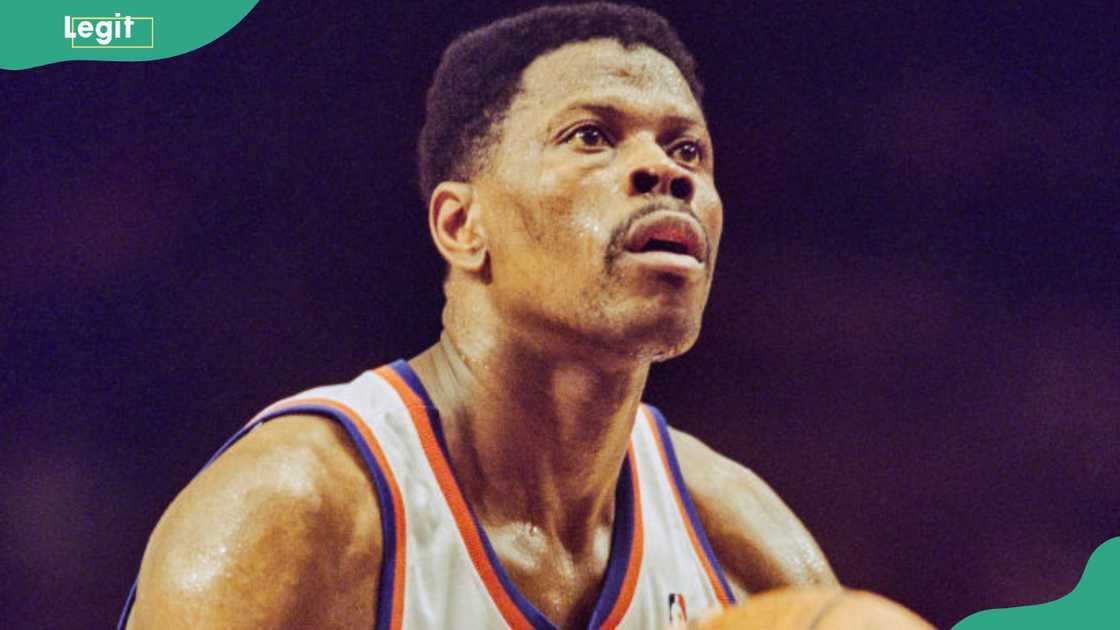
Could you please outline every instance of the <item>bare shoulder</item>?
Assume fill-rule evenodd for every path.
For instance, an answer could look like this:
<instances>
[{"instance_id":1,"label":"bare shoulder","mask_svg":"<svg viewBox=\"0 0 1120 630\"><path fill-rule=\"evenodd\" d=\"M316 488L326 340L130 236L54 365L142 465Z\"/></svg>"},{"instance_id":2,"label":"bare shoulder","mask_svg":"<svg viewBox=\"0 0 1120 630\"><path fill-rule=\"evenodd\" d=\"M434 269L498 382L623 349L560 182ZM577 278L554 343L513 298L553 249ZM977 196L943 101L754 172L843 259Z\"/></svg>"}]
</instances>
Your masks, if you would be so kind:
<instances>
[{"instance_id":1,"label":"bare shoulder","mask_svg":"<svg viewBox=\"0 0 1120 630\"><path fill-rule=\"evenodd\" d=\"M735 590L757 591L787 585L831 584L836 582L836 577L816 542L793 512L761 478L751 470L716 452L696 438L679 430L671 429L671 437L679 459L683 477L709 539Z\"/></svg>"},{"instance_id":2,"label":"bare shoulder","mask_svg":"<svg viewBox=\"0 0 1120 630\"><path fill-rule=\"evenodd\" d=\"M320 628L373 627L381 554L380 516L372 482L343 429L335 423L315 416L290 416L269 421L245 436L192 481L172 502L153 532L144 555L129 629Z\"/></svg>"}]
</instances>

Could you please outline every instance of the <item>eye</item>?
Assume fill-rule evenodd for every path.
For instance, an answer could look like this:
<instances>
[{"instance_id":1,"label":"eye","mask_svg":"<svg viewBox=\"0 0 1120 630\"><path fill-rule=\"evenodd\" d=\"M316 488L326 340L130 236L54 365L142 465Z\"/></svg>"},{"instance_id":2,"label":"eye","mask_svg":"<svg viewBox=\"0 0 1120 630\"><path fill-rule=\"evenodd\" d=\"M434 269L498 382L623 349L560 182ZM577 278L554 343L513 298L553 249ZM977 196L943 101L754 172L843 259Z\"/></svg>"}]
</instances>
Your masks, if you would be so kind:
<instances>
[{"instance_id":1,"label":"eye","mask_svg":"<svg viewBox=\"0 0 1120 630\"><path fill-rule=\"evenodd\" d=\"M573 142L580 148L590 149L603 147L611 144L605 132L598 126L591 124L586 124L578 127L568 134L564 142Z\"/></svg>"},{"instance_id":2,"label":"eye","mask_svg":"<svg viewBox=\"0 0 1120 630\"><path fill-rule=\"evenodd\" d=\"M669 152L670 156L688 165L695 165L701 163L703 156L703 151L701 146L698 142L692 141L686 141L678 144L671 148Z\"/></svg>"}]
</instances>

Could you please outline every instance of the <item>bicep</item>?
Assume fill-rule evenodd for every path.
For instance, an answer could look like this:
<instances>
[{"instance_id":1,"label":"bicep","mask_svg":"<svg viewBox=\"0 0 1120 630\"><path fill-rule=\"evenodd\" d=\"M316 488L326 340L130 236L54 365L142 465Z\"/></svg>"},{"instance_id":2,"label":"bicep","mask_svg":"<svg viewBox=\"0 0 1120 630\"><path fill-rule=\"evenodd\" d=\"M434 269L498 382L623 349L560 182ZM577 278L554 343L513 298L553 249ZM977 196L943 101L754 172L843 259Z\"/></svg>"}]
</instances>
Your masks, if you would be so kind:
<instances>
[{"instance_id":1,"label":"bicep","mask_svg":"<svg viewBox=\"0 0 1120 630\"><path fill-rule=\"evenodd\" d=\"M380 562L381 534L378 508L368 477L334 427L320 418L292 418L277 419L247 435L192 481L172 503L153 532L143 559L129 628L271 628L372 626Z\"/></svg>"},{"instance_id":2,"label":"bicep","mask_svg":"<svg viewBox=\"0 0 1120 630\"><path fill-rule=\"evenodd\" d=\"M734 586L751 592L789 585L834 584L837 580L816 541L793 512L763 480L750 470L717 453L692 436L673 430L673 439L687 487L715 552Z\"/></svg>"}]
</instances>

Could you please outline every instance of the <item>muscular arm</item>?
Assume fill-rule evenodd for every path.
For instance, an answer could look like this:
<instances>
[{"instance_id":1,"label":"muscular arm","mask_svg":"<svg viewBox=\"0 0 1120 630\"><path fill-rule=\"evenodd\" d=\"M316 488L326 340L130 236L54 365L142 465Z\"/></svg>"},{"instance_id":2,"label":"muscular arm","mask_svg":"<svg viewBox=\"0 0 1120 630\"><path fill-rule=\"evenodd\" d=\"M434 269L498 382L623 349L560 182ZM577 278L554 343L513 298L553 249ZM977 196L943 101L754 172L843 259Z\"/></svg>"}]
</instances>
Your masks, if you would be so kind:
<instances>
[{"instance_id":1,"label":"muscular arm","mask_svg":"<svg viewBox=\"0 0 1120 630\"><path fill-rule=\"evenodd\" d=\"M381 558L382 536L378 506L370 479L341 426L313 416L291 416L270 421L244 437L190 483L171 504L153 532L142 562L136 599L128 625L129 630L161 629L348 628L373 626Z\"/></svg>"},{"instance_id":2,"label":"muscular arm","mask_svg":"<svg viewBox=\"0 0 1120 630\"><path fill-rule=\"evenodd\" d=\"M703 526L737 597L741 599L744 591L753 592L782 586L835 584L837 580L818 545L800 521L766 483L750 470L717 453L692 436L677 430L671 430L672 439L677 452L686 486L695 504Z\"/></svg>"}]
</instances>

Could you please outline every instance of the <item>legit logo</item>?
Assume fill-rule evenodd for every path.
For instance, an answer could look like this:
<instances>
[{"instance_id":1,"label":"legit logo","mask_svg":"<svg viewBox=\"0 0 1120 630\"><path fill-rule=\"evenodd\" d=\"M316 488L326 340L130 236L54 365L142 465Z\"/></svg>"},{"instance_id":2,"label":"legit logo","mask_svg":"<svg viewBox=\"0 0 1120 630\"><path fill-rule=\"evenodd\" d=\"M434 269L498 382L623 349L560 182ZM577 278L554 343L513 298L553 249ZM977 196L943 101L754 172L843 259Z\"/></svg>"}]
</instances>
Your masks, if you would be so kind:
<instances>
[{"instance_id":1,"label":"legit logo","mask_svg":"<svg viewBox=\"0 0 1120 630\"><path fill-rule=\"evenodd\" d=\"M64 36L71 41L71 48L154 48L154 17L142 17L122 16L116 12L113 17L95 17L65 16Z\"/></svg>"}]
</instances>

